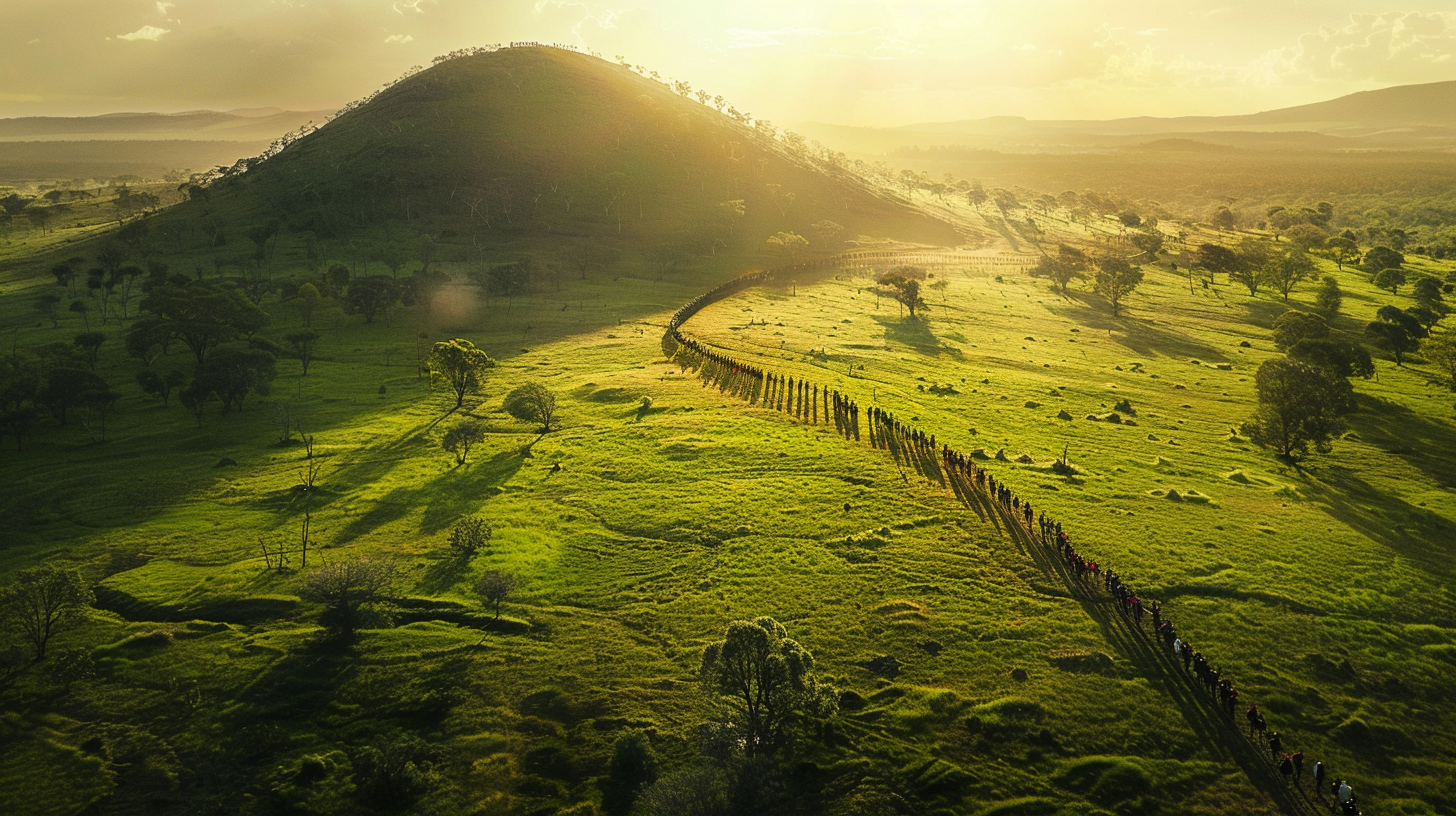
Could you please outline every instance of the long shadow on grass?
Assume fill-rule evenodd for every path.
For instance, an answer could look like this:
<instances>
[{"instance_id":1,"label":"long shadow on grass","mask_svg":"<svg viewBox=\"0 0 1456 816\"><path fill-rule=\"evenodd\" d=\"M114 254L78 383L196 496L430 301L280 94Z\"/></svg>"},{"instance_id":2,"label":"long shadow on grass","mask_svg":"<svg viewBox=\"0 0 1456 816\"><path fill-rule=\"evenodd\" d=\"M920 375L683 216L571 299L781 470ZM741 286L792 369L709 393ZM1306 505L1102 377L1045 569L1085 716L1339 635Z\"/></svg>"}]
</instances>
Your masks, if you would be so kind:
<instances>
[{"instance_id":1,"label":"long shadow on grass","mask_svg":"<svg viewBox=\"0 0 1456 816\"><path fill-rule=\"evenodd\" d=\"M1031 533L1004 508L996 504L993 509L1002 516L1002 525L1044 573L1057 575L1102 632L1104 639L1137 669L1138 673L1170 697L1190 728L1213 757L1235 761L1255 786L1269 796L1284 813L1299 816L1324 812L1313 804L1306 793L1286 785L1265 751L1242 736L1237 712L1232 720L1218 708L1217 700L1209 695L1172 655L1129 618L1115 609L1113 597L1095 589L1095 579L1078 579L1052 544Z\"/></svg>"},{"instance_id":2,"label":"long shadow on grass","mask_svg":"<svg viewBox=\"0 0 1456 816\"><path fill-rule=\"evenodd\" d=\"M1332 465L1320 471L1318 480L1310 479L1303 482L1302 493L1332 517L1417 564L1444 584L1456 577L1451 558L1456 552L1451 543L1454 530L1446 519L1427 509L1414 506L1373 486L1359 477L1357 471Z\"/></svg>"},{"instance_id":3,"label":"long shadow on grass","mask_svg":"<svg viewBox=\"0 0 1456 816\"><path fill-rule=\"evenodd\" d=\"M529 453L528 445L500 452L484 462L469 463L453 469L422 485L397 487L376 502L368 511L349 522L336 536L335 544L343 544L401 518L422 505L425 509L419 532L430 534L437 532L470 512L519 471Z\"/></svg>"},{"instance_id":4,"label":"long shadow on grass","mask_svg":"<svg viewBox=\"0 0 1456 816\"><path fill-rule=\"evenodd\" d=\"M1145 321L1128 317L1113 318L1105 308L1092 306L1084 300L1085 295L1069 293L1067 302L1060 304L1049 304L1045 307L1055 315L1071 320L1086 328L1109 332L1112 339L1140 356L1185 356L1211 362L1226 362L1227 358L1223 353L1186 335L1162 330Z\"/></svg>"},{"instance_id":5,"label":"long shadow on grass","mask_svg":"<svg viewBox=\"0 0 1456 816\"><path fill-rule=\"evenodd\" d=\"M1367 442L1403 459L1418 468L1444 488L1456 487L1456 460L1449 455L1456 447L1456 428L1418 413L1402 405L1362 394L1357 396L1360 410L1349 417L1350 426Z\"/></svg>"},{"instance_id":6,"label":"long shadow on grass","mask_svg":"<svg viewBox=\"0 0 1456 816\"><path fill-rule=\"evenodd\" d=\"M886 340L906 345L922 355L937 356L944 351L940 342L931 330L928 321L922 317L906 317L895 319L877 316L872 319L884 328Z\"/></svg>"}]
</instances>

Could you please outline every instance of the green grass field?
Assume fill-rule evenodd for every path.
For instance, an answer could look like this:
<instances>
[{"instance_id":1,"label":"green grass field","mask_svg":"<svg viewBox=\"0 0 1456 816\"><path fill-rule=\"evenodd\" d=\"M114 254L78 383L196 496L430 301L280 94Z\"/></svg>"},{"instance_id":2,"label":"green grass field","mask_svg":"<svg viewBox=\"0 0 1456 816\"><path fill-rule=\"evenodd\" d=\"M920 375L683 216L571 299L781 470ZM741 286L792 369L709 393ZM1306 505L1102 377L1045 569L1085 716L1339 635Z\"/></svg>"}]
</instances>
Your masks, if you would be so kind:
<instances>
[{"instance_id":1,"label":"green grass field","mask_svg":"<svg viewBox=\"0 0 1456 816\"><path fill-rule=\"evenodd\" d=\"M702 649L734 620L772 615L817 658L819 674L845 692L840 713L798 741L766 791L778 814L1314 814L1306 796L1286 789L1264 758L1096 599L1068 587L1049 557L879 451L722 394L662 355L668 317L703 290L772 259L716 250L675 271L649 267L642 252L661 225L648 219L615 266L515 297L485 297L466 275L525 250L564 266L564 245L609 235L612 218L593 213L578 236L496 226L484 252L463 232L442 237L435 267L451 278L430 300L368 325L331 303L312 319L321 336L310 375L283 358L270 393L223 417L213 406L201 419L142 397L120 337L129 320L107 322L96 371L124 395L105 423L40 423L38 433L0 451L1 579L41 562L75 565L96 588L97 606L0 695L0 814L598 813L614 740L645 729L666 774L699 763L699 729L720 711L696 679ZM980 249L958 253L899 245L907 258L941 254L923 319L909 320L855 268L730 296L692 318L691 333L743 359L838 388L967 450L982 449L994 474L1066 524L1076 545L1153 598L1296 747L1355 784L1370 813L1456 814L1443 792L1456 766L1452 689L1456 612L1451 593L1453 394L1425 361L1379 362L1377 379L1356 382L1361 406L1332 452L1288 466L1233 431L1254 410L1253 371L1275 353L1269 328L1286 304L1155 267L1117 320L1084 287L1063 298L1023 272L1036 247L992 212L926 205ZM32 308L56 259L95 248L78 232L16 234L0 251L0 325L14 352L70 341L84 326L67 311L55 328ZM300 589L306 570L363 557L394 559L393 625L366 628L352 644L328 639ZM461 411L485 423L487 440L459 467L439 443L454 397L418 365L434 340L471 339L501 363ZM562 428L543 435L500 410L505 393L538 382L559 395ZM1340 332L1356 336L1381 304L1408 305L1347 269ZM495 525L489 548L465 564L448 557L450 528L474 513ZM487 569L514 571L524 582L496 622L470 588ZM1049 240L1118 248L1117 230L1062 221L1038 215ZM301 232L284 230L272 275L311 276ZM296 543L306 513L314 541L307 562L269 570L262 552ZM297 304L266 297L269 339L303 327ZM307 461L297 433L313 434L322 472L312 498L296 490ZM337 239L338 255L391 238L363 230ZM161 254L185 271L211 255L196 248ZM192 356L177 343L153 368L188 368ZM1058 476L1050 465L1065 449L1077 475ZM1411 266L1444 277L1449 268L1415 257ZM1190 243L1228 238L1189 226ZM282 442L277 417L286 407L293 438ZM1308 283L1289 305L1310 303Z\"/></svg>"}]
</instances>

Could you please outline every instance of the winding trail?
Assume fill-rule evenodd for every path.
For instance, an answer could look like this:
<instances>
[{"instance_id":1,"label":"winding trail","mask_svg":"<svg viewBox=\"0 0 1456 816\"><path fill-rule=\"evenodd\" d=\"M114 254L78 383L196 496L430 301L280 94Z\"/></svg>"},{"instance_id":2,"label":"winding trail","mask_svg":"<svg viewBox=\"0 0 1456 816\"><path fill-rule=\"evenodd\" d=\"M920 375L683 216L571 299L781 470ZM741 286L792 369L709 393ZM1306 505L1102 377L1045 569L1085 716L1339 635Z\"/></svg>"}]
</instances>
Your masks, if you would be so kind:
<instances>
[{"instance_id":1,"label":"winding trail","mask_svg":"<svg viewBox=\"0 0 1456 816\"><path fill-rule=\"evenodd\" d=\"M1046 527L1036 524L1029 501L1013 510L1013 491L968 456L945 446L937 447L935 437L898 421L892 414L876 407L864 409L847 393L735 359L720 347L686 333L682 327L703 308L757 285L795 283L799 277L832 270L872 268L896 264L965 266L967 262L1020 263L1025 255L988 256L929 250L916 252L877 251L848 253L805 263L746 273L692 299L671 316L662 343L664 354L685 370L694 369L705 382L752 405L783 411L802 423L832 425L841 437L886 452L903 471L912 470L921 478L947 489L980 518L1000 530L1046 575L1056 575L1113 647L1177 705L1190 729L1199 737L1213 756L1232 761L1288 816L1325 816L1330 799L1313 795L1313 784L1286 784L1265 745L1245 736L1241 707L1228 716L1216 696L1109 594L1076 572ZM1239 707L1251 701L1240 698Z\"/></svg>"}]
</instances>

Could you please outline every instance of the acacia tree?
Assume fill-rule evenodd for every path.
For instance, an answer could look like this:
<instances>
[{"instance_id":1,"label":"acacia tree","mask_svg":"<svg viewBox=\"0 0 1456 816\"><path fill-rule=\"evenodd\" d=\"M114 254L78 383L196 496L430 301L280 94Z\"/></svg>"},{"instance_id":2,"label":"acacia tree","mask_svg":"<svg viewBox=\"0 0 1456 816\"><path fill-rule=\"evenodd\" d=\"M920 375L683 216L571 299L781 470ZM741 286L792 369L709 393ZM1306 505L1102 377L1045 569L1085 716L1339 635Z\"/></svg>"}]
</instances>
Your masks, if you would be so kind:
<instances>
[{"instance_id":1,"label":"acacia tree","mask_svg":"<svg viewBox=\"0 0 1456 816\"><path fill-rule=\"evenodd\" d=\"M1144 276L1142 269L1131 264L1127 259L1116 256L1105 256L1097 260L1094 276L1094 290L1108 300L1114 317L1118 316L1121 302L1142 283Z\"/></svg>"},{"instance_id":2,"label":"acacia tree","mask_svg":"<svg viewBox=\"0 0 1456 816\"><path fill-rule=\"evenodd\" d=\"M487 370L495 367L496 362L471 342L460 338L439 342L433 345L428 364L431 371L445 378L456 396L455 408L460 408L466 395L477 391Z\"/></svg>"},{"instance_id":3,"label":"acacia tree","mask_svg":"<svg viewBox=\"0 0 1456 816\"><path fill-rule=\"evenodd\" d=\"M1261 364L1256 374L1257 411L1242 428L1256 444L1277 450L1286 458L1306 454L1312 444L1319 452L1329 451L1329 442L1341 427L1339 413L1353 406L1353 390L1348 381L1321 367L1288 358L1269 360Z\"/></svg>"},{"instance_id":4,"label":"acacia tree","mask_svg":"<svg viewBox=\"0 0 1456 816\"><path fill-rule=\"evenodd\" d=\"M503 409L516 420L538 424L543 435L553 429L557 423L557 409L555 395L543 386L535 383L529 383L513 389L504 400Z\"/></svg>"},{"instance_id":5,"label":"acacia tree","mask_svg":"<svg viewBox=\"0 0 1456 816\"><path fill-rule=\"evenodd\" d=\"M844 231L844 227L836 222L827 219L823 219L812 224L810 228L819 240L821 248L826 251L831 251L837 248L836 238Z\"/></svg>"},{"instance_id":6,"label":"acacia tree","mask_svg":"<svg viewBox=\"0 0 1456 816\"><path fill-rule=\"evenodd\" d=\"M835 690L820 683L813 673L814 659L811 653L789 637L785 628L771 617L761 617L751 621L735 621L729 624L725 638L704 648L698 675L708 690L723 699L735 716L734 725L740 730L745 751L750 757L770 753L783 744L789 726L798 716L827 716L837 708Z\"/></svg>"},{"instance_id":7,"label":"acacia tree","mask_svg":"<svg viewBox=\"0 0 1456 816\"><path fill-rule=\"evenodd\" d=\"M12 582L0 592L0 607L7 622L19 630L32 645L35 661L45 659L47 646L55 634L82 619L85 608L94 603L94 597L77 570L45 565L20 571Z\"/></svg>"},{"instance_id":8,"label":"acacia tree","mask_svg":"<svg viewBox=\"0 0 1456 816\"><path fill-rule=\"evenodd\" d=\"M168 284L151 291L141 304L142 309L157 315L156 322L149 324L158 334L164 346L170 337L178 338L192 351L199 365L204 363L209 353L220 344L242 337L249 337L270 323L271 317L230 284L196 281L181 286Z\"/></svg>"}]
</instances>

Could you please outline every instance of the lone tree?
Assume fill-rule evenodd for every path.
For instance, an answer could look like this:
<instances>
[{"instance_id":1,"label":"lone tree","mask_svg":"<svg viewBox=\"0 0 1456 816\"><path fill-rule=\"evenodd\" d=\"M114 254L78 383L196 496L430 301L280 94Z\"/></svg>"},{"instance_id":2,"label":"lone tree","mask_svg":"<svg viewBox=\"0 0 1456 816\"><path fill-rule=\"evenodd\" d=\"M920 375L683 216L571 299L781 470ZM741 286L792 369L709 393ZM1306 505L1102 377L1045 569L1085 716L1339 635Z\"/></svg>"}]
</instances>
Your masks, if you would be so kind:
<instances>
[{"instance_id":1,"label":"lone tree","mask_svg":"<svg viewBox=\"0 0 1456 816\"><path fill-rule=\"evenodd\" d=\"M305 575L300 594L305 599L323 604L324 610L320 617L320 623L334 634L346 640L352 639L357 629L364 625L372 608L382 600L395 579L395 567L391 562L371 559L358 559L325 565Z\"/></svg>"},{"instance_id":2,"label":"lone tree","mask_svg":"<svg viewBox=\"0 0 1456 816\"><path fill-rule=\"evenodd\" d=\"M1282 351L1290 348L1300 341L1307 339L1323 339L1328 337L1330 332L1328 324L1321 316L1303 311L1291 309L1275 320L1273 326L1273 334L1276 347Z\"/></svg>"},{"instance_id":3,"label":"lone tree","mask_svg":"<svg viewBox=\"0 0 1456 816\"><path fill-rule=\"evenodd\" d=\"M463 561L471 558L491 540L493 533L493 527L479 516L469 516L456 523L449 537L449 546L452 556Z\"/></svg>"},{"instance_id":4,"label":"lone tree","mask_svg":"<svg viewBox=\"0 0 1456 816\"><path fill-rule=\"evenodd\" d=\"M466 395L478 389L486 371L495 367L496 362L468 340L457 338L447 341L440 341L433 345L428 364L431 371L444 377L456 395L455 409L461 408Z\"/></svg>"},{"instance_id":5,"label":"lone tree","mask_svg":"<svg viewBox=\"0 0 1456 816\"><path fill-rule=\"evenodd\" d=\"M1115 256L1107 256L1097 259L1094 277L1094 290L1110 302L1113 317L1118 316L1121 302L1143 282L1144 274L1141 269L1132 265L1127 259Z\"/></svg>"},{"instance_id":6,"label":"lone tree","mask_svg":"<svg viewBox=\"0 0 1456 816\"><path fill-rule=\"evenodd\" d=\"M910 266L897 266L876 278L876 283L883 288L875 290L877 294L891 298L909 310L911 319L917 318L917 309L925 308L925 302L920 295L921 283L926 277L926 270L920 267Z\"/></svg>"},{"instance_id":7,"label":"lone tree","mask_svg":"<svg viewBox=\"0 0 1456 816\"><path fill-rule=\"evenodd\" d=\"M483 440L485 436L484 429L478 420L471 418L465 418L453 425L443 434L441 442L443 448L453 454L457 465L462 466L466 463L470 449Z\"/></svg>"},{"instance_id":8,"label":"lone tree","mask_svg":"<svg viewBox=\"0 0 1456 816\"><path fill-rule=\"evenodd\" d=\"M514 574L496 570L491 570L484 573L475 585L475 591L485 601L493 606L496 621L500 620L500 608L505 599L518 588L518 580Z\"/></svg>"},{"instance_id":9,"label":"lone tree","mask_svg":"<svg viewBox=\"0 0 1456 816\"><path fill-rule=\"evenodd\" d=\"M1286 458L1306 454L1312 444L1319 452L1328 452L1330 441L1341 428L1339 413L1353 406L1353 390L1348 381L1323 368L1295 360L1275 358L1261 364L1256 374L1257 409L1253 417L1243 425L1243 430L1256 444L1279 451Z\"/></svg>"},{"instance_id":10,"label":"lone tree","mask_svg":"<svg viewBox=\"0 0 1456 816\"><path fill-rule=\"evenodd\" d=\"M722 698L733 712L747 755L751 757L771 753L783 743L789 725L800 716L827 716L837 708L833 688L820 684L813 673L814 659L811 653L789 637L784 627L771 617L761 617L753 621L733 621L728 627L725 639L708 645L704 650L699 670L700 679L709 690Z\"/></svg>"},{"instance_id":11,"label":"lone tree","mask_svg":"<svg viewBox=\"0 0 1456 816\"><path fill-rule=\"evenodd\" d=\"M520 421L533 423L539 426L541 435L547 433L557 425L557 409L555 395L541 384L529 383L513 389L504 400L503 408L509 415Z\"/></svg>"},{"instance_id":12,"label":"lone tree","mask_svg":"<svg viewBox=\"0 0 1456 816\"><path fill-rule=\"evenodd\" d=\"M1389 289L1393 295L1398 293L1399 287L1407 283L1407 275L1403 269L1396 267L1390 267L1377 272L1372 279L1373 284L1382 289Z\"/></svg>"},{"instance_id":13,"label":"lone tree","mask_svg":"<svg viewBox=\"0 0 1456 816\"><path fill-rule=\"evenodd\" d=\"M55 634L81 620L85 609L94 602L94 597L77 570L46 565L20 571L12 582L0 592L0 607L7 622L18 630L32 644L35 661L45 659L48 643Z\"/></svg>"},{"instance_id":14,"label":"lone tree","mask_svg":"<svg viewBox=\"0 0 1456 816\"><path fill-rule=\"evenodd\" d=\"M1428 333L1418 318L1394 306L1386 305L1377 310L1377 319L1367 324L1365 334L1376 347L1391 354L1398 367L1403 365L1404 355L1419 348L1420 340L1426 337Z\"/></svg>"}]
</instances>

